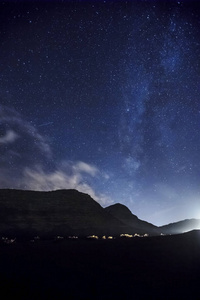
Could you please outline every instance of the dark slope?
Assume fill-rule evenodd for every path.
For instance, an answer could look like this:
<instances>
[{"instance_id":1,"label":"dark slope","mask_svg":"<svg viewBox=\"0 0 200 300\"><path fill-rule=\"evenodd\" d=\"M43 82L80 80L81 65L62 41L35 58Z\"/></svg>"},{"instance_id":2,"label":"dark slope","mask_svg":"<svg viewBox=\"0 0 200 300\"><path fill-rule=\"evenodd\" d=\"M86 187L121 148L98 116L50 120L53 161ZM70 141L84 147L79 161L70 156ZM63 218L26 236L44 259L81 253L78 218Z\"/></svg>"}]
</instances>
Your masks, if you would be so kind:
<instances>
[{"instance_id":1,"label":"dark slope","mask_svg":"<svg viewBox=\"0 0 200 300\"><path fill-rule=\"evenodd\" d=\"M200 229L200 220L198 219L185 219L187 220L178 221L180 222L171 223L167 225L161 226L160 228L162 232L162 233L167 234L177 234L187 232L196 229Z\"/></svg>"},{"instance_id":2,"label":"dark slope","mask_svg":"<svg viewBox=\"0 0 200 300\"><path fill-rule=\"evenodd\" d=\"M49 192L28 191L20 190L0 190L0 234L31 235L35 234L47 236L48 235L71 235L106 234L119 234L127 229L125 225L117 219L109 214L95 201L88 195L74 190L61 190Z\"/></svg>"},{"instance_id":3,"label":"dark slope","mask_svg":"<svg viewBox=\"0 0 200 300\"><path fill-rule=\"evenodd\" d=\"M131 211L124 205L118 203L105 208L106 212L110 213L113 216L118 219L129 227L131 228L131 233L135 233L144 234L146 233L151 234L159 234L160 232L159 228L148 222L138 219L138 217L131 213Z\"/></svg>"},{"instance_id":4,"label":"dark slope","mask_svg":"<svg viewBox=\"0 0 200 300\"><path fill-rule=\"evenodd\" d=\"M42 241L35 243L26 242L22 243L17 242L9 246L0 245L0 287L2 295L6 295L5 299L36 300L57 300L66 299L70 300L97 299L115 300L119 299L128 300L132 299L136 300L147 299L157 300L186 299L199 299L200 251L200 231L177 235L153 237L146 239L124 239L89 241L85 239L79 239L75 242L66 238L62 243L55 243L51 241Z\"/></svg>"},{"instance_id":5,"label":"dark slope","mask_svg":"<svg viewBox=\"0 0 200 300\"><path fill-rule=\"evenodd\" d=\"M140 220L137 216L133 215L127 207L121 204L112 205L104 209L88 195L74 190L61 190L49 192L44 192L17 190L2 189L0 192L0 235L30 236L35 235L45 236L60 235L75 235L84 236L93 234L100 235L118 235L122 233L127 233L132 234L136 233L143 234L147 233L152 235L156 235L161 233L168 234L176 234L200 228L200 220L192 219L170 224L162 227L157 227L147 222Z\"/></svg>"}]
</instances>

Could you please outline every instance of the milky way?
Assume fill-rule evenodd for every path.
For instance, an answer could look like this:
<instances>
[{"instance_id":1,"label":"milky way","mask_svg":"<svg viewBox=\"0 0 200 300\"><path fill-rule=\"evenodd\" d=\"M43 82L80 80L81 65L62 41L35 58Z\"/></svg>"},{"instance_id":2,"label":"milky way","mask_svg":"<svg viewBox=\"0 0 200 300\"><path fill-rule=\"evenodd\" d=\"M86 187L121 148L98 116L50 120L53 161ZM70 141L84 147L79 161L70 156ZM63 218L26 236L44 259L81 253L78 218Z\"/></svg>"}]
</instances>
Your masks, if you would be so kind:
<instances>
[{"instance_id":1,"label":"milky way","mask_svg":"<svg viewBox=\"0 0 200 300\"><path fill-rule=\"evenodd\" d=\"M186 218L200 218L200 87L200 4L192 1L54 1L48 2L0 1L0 37L1 41L0 64L0 187L42 190L49 190L63 188L75 188L90 195L104 207L116 202L124 203L139 217L155 224L160 225Z\"/></svg>"}]
</instances>

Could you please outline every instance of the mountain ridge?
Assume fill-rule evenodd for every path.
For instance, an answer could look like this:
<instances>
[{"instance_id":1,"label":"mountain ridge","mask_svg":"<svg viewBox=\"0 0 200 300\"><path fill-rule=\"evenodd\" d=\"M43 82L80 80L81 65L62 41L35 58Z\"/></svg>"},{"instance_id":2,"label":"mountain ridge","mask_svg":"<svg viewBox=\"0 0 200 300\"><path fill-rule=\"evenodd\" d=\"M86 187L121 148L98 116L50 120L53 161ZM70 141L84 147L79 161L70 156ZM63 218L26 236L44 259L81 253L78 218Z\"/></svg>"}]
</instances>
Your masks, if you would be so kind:
<instances>
[{"instance_id":1,"label":"mountain ridge","mask_svg":"<svg viewBox=\"0 0 200 300\"><path fill-rule=\"evenodd\" d=\"M200 220L196 219L188 219L158 227L145 221L141 220L135 215L124 205L119 202L104 208L89 195L78 191L74 189L65 190L43 191L38 191L11 189L0 189L0 234L17 235L42 235L46 236L59 235L75 235L84 236L93 234L100 235L119 235L123 233L136 234L134 233L154 235L167 234L176 234L200 228Z\"/></svg>"},{"instance_id":2,"label":"mountain ridge","mask_svg":"<svg viewBox=\"0 0 200 300\"><path fill-rule=\"evenodd\" d=\"M78 235L101 234L119 234L125 230L128 230L127 226L117 219L106 213L99 203L92 199L89 195L73 190L59 190L46 192L40 191L35 191L2 189L0 192L0 233L28 235L38 234L47 236L58 235Z\"/></svg>"},{"instance_id":3,"label":"mountain ridge","mask_svg":"<svg viewBox=\"0 0 200 300\"><path fill-rule=\"evenodd\" d=\"M175 222L170 223L166 225L161 226L159 227L164 234L177 234L187 232L192 230L196 230L200 229L200 219L192 218L190 219L186 219Z\"/></svg>"},{"instance_id":4,"label":"mountain ridge","mask_svg":"<svg viewBox=\"0 0 200 300\"><path fill-rule=\"evenodd\" d=\"M120 203L117 203L105 208L105 210L111 214L113 216L114 216L120 220L124 223L132 228L136 231L136 233L142 234L149 233L154 235L155 234L160 234L160 232L159 227L156 226L143 220L141 220L135 215L124 205Z\"/></svg>"}]
</instances>

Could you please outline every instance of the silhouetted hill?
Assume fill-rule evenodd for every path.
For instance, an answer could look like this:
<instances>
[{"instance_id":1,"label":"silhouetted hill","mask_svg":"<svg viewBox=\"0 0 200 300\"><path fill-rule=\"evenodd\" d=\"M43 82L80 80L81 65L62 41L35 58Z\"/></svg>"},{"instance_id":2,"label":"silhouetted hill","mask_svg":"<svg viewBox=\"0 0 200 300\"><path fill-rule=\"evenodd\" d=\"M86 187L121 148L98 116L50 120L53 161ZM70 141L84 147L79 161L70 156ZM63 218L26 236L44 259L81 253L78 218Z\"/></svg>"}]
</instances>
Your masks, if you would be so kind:
<instances>
[{"instance_id":1,"label":"silhouetted hill","mask_svg":"<svg viewBox=\"0 0 200 300\"><path fill-rule=\"evenodd\" d=\"M127 226L117 219L109 214L95 201L88 195L74 190L60 190L47 192L2 189L0 192L0 234L5 234L32 235L70 235L109 234L119 234L127 230Z\"/></svg>"},{"instance_id":2,"label":"silhouetted hill","mask_svg":"<svg viewBox=\"0 0 200 300\"><path fill-rule=\"evenodd\" d=\"M131 232L142 234L148 233L149 234L159 234L160 232L159 228L150 223L147 222L139 219L136 215L132 214L132 213L126 206L119 203L118 203L105 208L105 210L113 216L118 219L125 224L131 228Z\"/></svg>"},{"instance_id":3,"label":"silhouetted hill","mask_svg":"<svg viewBox=\"0 0 200 300\"><path fill-rule=\"evenodd\" d=\"M30 236L37 235L43 236L62 235L74 235L83 236L95 234L96 235L118 235L122 233L136 234L134 233L157 235L161 233L170 234L175 234L200 228L200 220L192 219L170 224L162 227L157 227L147 222L140 220L137 216L133 215L127 207L121 204L114 204L104 209L88 195L74 190L61 190L46 192L20 190L0 189L0 235Z\"/></svg>"},{"instance_id":4,"label":"silhouetted hill","mask_svg":"<svg viewBox=\"0 0 200 300\"><path fill-rule=\"evenodd\" d=\"M160 228L162 232L162 233L167 234L177 234L187 232L196 229L200 229L200 220L198 219L188 219L177 222L171 223L167 225L161 226Z\"/></svg>"}]
</instances>

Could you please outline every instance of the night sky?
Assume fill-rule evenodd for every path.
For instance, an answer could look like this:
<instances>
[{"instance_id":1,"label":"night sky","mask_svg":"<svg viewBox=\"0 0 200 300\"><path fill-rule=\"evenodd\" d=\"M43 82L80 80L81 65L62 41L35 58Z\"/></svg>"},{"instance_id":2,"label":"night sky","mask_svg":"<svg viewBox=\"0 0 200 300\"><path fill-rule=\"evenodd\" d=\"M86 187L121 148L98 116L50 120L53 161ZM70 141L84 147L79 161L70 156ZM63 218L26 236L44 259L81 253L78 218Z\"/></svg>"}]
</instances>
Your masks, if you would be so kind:
<instances>
[{"instance_id":1,"label":"night sky","mask_svg":"<svg viewBox=\"0 0 200 300\"><path fill-rule=\"evenodd\" d=\"M200 218L200 3L191 1L140 1L0 1L0 188L11 188L41 190L49 190L74 188L89 194L104 207L117 202L124 204L141 219L148 221L156 225L161 225L187 218Z\"/></svg>"}]
</instances>

